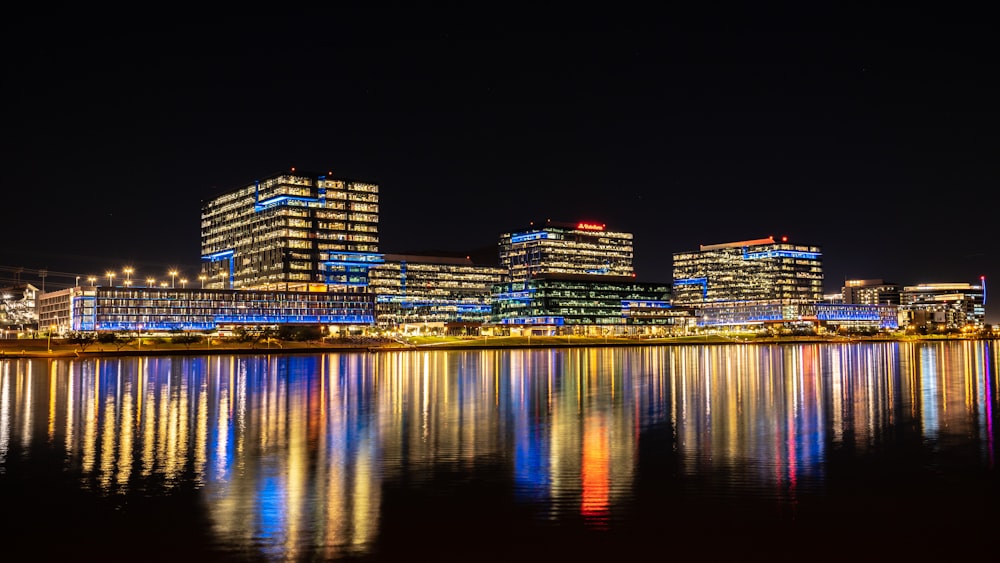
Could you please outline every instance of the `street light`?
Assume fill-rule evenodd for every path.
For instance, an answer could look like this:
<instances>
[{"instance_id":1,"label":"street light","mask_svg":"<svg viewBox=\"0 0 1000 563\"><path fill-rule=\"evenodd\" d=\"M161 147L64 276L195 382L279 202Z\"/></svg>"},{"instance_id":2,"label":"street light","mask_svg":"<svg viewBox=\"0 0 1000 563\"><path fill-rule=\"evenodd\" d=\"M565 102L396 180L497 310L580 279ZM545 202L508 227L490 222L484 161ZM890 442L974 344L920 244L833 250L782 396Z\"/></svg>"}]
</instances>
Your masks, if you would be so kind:
<instances>
[{"instance_id":1,"label":"street light","mask_svg":"<svg viewBox=\"0 0 1000 563\"><path fill-rule=\"evenodd\" d=\"M127 279L123 281L123 285L126 287L130 287L132 283L131 280Z\"/></svg>"},{"instance_id":2,"label":"street light","mask_svg":"<svg viewBox=\"0 0 1000 563\"><path fill-rule=\"evenodd\" d=\"M182 288L186 288L186 283L189 281L186 279L182 278L180 281L181 285L182 283Z\"/></svg>"},{"instance_id":3,"label":"street light","mask_svg":"<svg viewBox=\"0 0 1000 563\"><path fill-rule=\"evenodd\" d=\"M112 286L112 281L115 276L114 272L108 271L106 274L108 278L109 282L108 286Z\"/></svg>"},{"instance_id":4,"label":"street light","mask_svg":"<svg viewBox=\"0 0 1000 563\"><path fill-rule=\"evenodd\" d=\"M93 286L96 284L97 278L96 276L88 276L88 282Z\"/></svg>"},{"instance_id":5,"label":"street light","mask_svg":"<svg viewBox=\"0 0 1000 563\"><path fill-rule=\"evenodd\" d=\"M174 283L174 279L178 274L177 270L172 270L168 272L171 277L171 288L175 287Z\"/></svg>"},{"instance_id":6,"label":"street light","mask_svg":"<svg viewBox=\"0 0 1000 563\"><path fill-rule=\"evenodd\" d=\"M201 275L199 275L199 279L201 282L201 289L204 289L204 283L206 279L207 276L203 274Z\"/></svg>"},{"instance_id":7,"label":"street light","mask_svg":"<svg viewBox=\"0 0 1000 563\"><path fill-rule=\"evenodd\" d=\"M155 287L155 279L153 278L148 278L146 279L147 285L147 287Z\"/></svg>"},{"instance_id":8,"label":"street light","mask_svg":"<svg viewBox=\"0 0 1000 563\"><path fill-rule=\"evenodd\" d=\"M52 352L51 346L51 342L52 332L56 329L56 325L50 325L48 333L48 341L47 346L48 352Z\"/></svg>"},{"instance_id":9,"label":"street light","mask_svg":"<svg viewBox=\"0 0 1000 563\"><path fill-rule=\"evenodd\" d=\"M126 279L129 283L125 285L130 285L130 279L132 274L134 270L131 266L128 266L123 269L123 271L126 275Z\"/></svg>"}]
</instances>

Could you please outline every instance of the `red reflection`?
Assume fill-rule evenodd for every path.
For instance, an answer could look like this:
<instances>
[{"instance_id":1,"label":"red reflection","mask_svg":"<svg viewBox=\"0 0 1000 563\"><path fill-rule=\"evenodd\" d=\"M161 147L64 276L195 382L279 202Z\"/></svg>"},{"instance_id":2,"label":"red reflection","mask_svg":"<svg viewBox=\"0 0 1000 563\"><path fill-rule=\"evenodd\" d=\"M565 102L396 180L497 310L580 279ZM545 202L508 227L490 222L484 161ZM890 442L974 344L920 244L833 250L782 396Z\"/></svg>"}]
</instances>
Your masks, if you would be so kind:
<instances>
[{"instance_id":1,"label":"red reflection","mask_svg":"<svg viewBox=\"0 0 1000 563\"><path fill-rule=\"evenodd\" d=\"M606 527L609 510L609 458L607 428L603 420L591 420L586 426L583 439L581 476L582 488L581 515L592 525Z\"/></svg>"}]
</instances>

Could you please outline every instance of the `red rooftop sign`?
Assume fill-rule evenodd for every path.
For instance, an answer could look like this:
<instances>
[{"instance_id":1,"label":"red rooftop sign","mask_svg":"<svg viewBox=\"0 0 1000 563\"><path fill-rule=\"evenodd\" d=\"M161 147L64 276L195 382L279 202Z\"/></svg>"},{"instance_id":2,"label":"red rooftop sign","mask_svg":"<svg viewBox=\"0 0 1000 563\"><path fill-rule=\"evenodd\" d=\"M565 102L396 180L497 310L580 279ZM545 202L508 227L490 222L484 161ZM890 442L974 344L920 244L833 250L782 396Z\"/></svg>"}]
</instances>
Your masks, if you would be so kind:
<instances>
[{"instance_id":1,"label":"red rooftop sign","mask_svg":"<svg viewBox=\"0 0 1000 563\"><path fill-rule=\"evenodd\" d=\"M577 224L577 229L584 230L602 231L606 228L604 224L599 224L591 223L581 222Z\"/></svg>"}]
</instances>

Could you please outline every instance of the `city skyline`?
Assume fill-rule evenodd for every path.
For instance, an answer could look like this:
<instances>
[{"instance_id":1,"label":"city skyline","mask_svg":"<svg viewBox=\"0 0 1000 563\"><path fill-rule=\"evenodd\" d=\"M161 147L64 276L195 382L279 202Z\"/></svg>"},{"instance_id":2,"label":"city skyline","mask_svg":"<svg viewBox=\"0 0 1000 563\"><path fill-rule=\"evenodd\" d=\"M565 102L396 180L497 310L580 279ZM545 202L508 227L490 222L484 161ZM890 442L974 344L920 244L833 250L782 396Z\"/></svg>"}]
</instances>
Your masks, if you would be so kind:
<instances>
[{"instance_id":1,"label":"city skyline","mask_svg":"<svg viewBox=\"0 0 1000 563\"><path fill-rule=\"evenodd\" d=\"M3 214L7 235L0 266L101 276L107 268L198 272L200 201L262 176L295 167L379 184L381 253L464 252L496 248L500 235L537 220L592 221L635 234L635 271L640 281L670 281L672 253L720 243L775 235L822 247L826 292L838 291L846 279L878 279L904 284L990 281L1000 275L997 254L1000 238L989 221L987 191L995 185L997 65L988 57L986 28L936 26L934 35L883 28L867 19L853 25L795 27L687 29L672 26L563 32L540 29L509 32L400 34L323 34L303 20L189 24L173 27L87 29L45 22L45 42L29 41L42 22L12 19L5 25L5 58L11 71L14 101L4 111L9 177L14 186ZM259 29L267 41L242 41L246 29Z\"/></svg>"}]
</instances>

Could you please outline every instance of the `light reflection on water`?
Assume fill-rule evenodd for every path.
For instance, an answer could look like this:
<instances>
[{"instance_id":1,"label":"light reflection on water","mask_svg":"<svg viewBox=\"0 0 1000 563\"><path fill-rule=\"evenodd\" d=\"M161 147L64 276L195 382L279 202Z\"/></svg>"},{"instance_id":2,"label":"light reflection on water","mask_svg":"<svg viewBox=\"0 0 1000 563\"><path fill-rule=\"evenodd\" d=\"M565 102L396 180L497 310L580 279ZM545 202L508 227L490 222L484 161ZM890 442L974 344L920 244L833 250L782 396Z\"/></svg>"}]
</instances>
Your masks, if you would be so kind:
<instances>
[{"instance_id":1,"label":"light reflection on water","mask_svg":"<svg viewBox=\"0 0 1000 563\"><path fill-rule=\"evenodd\" d=\"M540 541L523 529L573 527L597 533L626 529L651 515L638 512L640 489L661 495L664 502L689 497L716 507L749 500L795 516L801 499L829 496L833 459L875 457L915 439L930 452L921 454L937 473L950 462L995 474L996 346L975 342L700 346L411 352L4 361L0 368L0 477L36 448L57 446L65 477L99 498L132 499L169 496L176 490L195 488L213 547L224 553L271 559L330 559L387 552L391 538L400 538L398 519L420 517L425 531L437 520L454 524L463 495L492 500L464 516L475 519L481 510L520 519L521 542ZM972 450L975 455L948 462L928 456L953 449ZM419 499L427 505L415 510L398 499Z\"/></svg>"}]
</instances>

